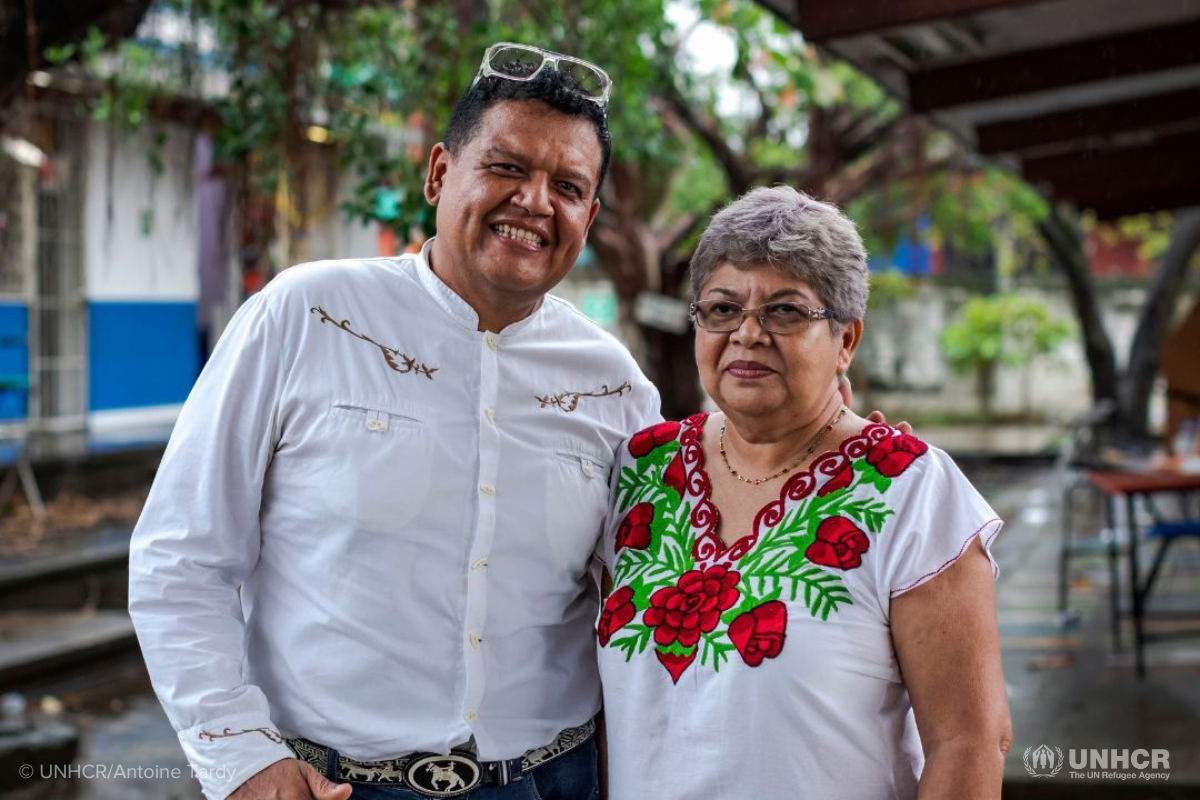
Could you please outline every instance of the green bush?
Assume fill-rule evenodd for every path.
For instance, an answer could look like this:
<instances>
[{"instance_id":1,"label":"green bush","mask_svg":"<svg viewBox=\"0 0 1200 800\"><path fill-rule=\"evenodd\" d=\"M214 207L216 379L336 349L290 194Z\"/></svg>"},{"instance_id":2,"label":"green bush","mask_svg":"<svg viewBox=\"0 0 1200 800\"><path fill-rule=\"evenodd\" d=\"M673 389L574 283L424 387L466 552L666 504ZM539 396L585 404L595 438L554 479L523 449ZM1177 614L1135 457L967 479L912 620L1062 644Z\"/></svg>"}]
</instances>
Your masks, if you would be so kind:
<instances>
[{"instance_id":1,"label":"green bush","mask_svg":"<svg viewBox=\"0 0 1200 800\"><path fill-rule=\"evenodd\" d=\"M980 406L985 418L990 418L996 367L1028 368L1037 356L1050 353L1072 334L1073 328L1070 322L1055 316L1042 301L1015 293L995 295L974 297L964 304L954 321L943 330L940 337L942 349L952 368L961 373L975 371L977 375Z\"/></svg>"}]
</instances>

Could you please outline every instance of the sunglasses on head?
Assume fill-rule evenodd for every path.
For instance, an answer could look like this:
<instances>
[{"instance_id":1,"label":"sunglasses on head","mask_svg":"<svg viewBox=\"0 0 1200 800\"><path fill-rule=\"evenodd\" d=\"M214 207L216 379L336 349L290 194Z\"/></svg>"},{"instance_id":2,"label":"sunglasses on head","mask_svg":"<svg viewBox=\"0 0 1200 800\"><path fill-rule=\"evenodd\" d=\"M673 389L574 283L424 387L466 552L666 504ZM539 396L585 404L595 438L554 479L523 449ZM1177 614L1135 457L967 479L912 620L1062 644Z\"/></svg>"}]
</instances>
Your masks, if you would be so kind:
<instances>
[{"instance_id":1,"label":"sunglasses on head","mask_svg":"<svg viewBox=\"0 0 1200 800\"><path fill-rule=\"evenodd\" d=\"M604 70L588 61L523 44L507 42L501 42L491 45L486 52L473 84L482 78L494 77L523 82L531 81L548 66L569 78L572 90L581 96L595 103L602 109L606 109L612 81Z\"/></svg>"}]
</instances>

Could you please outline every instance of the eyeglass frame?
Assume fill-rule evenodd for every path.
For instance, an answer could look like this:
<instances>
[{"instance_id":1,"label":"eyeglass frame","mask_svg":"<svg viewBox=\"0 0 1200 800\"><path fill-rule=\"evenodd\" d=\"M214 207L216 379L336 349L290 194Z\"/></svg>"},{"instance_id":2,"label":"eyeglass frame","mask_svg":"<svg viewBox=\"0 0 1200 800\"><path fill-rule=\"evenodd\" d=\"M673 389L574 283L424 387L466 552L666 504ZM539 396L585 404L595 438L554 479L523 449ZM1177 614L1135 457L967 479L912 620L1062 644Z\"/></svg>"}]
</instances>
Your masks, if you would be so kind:
<instances>
[{"instance_id":1,"label":"eyeglass frame","mask_svg":"<svg viewBox=\"0 0 1200 800\"><path fill-rule=\"evenodd\" d=\"M832 320L837 321L838 317L837 313L830 309L812 309L801 303L786 301L775 301L762 304L748 309L735 301L723 300L712 300L694 301L689 306L689 318L699 329L714 333L733 333L740 329L752 312L763 331L778 335L791 335L802 332L803 328L792 331L781 331L771 330L764 321L763 310L773 306L784 305L794 306L807 312L807 317L804 321L808 323L824 320ZM697 313L701 308L700 303L720 303L738 307L741 312L741 317L736 326L725 330L714 330L707 328L700 324Z\"/></svg>"},{"instance_id":2,"label":"eyeglass frame","mask_svg":"<svg viewBox=\"0 0 1200 800\"><path fill-rule=\"evenodd\" d=\"M562 72L558 65L562 60L582 65L596 72L603 80L603 88L601 96L595 97L576 88L571 90L576 94L596 104L606 113L612 84L612 80L606 71L592 62L576 57L516 42L498 42L489 46L484 55L480 66L472 83L472 87L481 79L487 77L495 77L518 82L528 82L534 80L549 63L555 71ZM493 68L490 63L492 55L501 48L513 48L542 55L543 63L527 76L522 77L510 75Z\"/></svg>"}]
</instances>

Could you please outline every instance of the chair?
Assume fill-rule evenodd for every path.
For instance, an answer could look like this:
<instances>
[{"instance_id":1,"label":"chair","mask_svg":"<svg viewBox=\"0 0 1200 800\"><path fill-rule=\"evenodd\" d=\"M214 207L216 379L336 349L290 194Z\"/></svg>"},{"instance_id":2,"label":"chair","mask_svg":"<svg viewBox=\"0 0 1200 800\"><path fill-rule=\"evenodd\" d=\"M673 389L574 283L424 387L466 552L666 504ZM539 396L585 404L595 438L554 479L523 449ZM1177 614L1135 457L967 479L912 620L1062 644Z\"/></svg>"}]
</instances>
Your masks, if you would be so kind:
<instances>
[{"instance_id":1,"label":"chair","mask_svg":"<svg viewBox=\"0 0 1200 800\"><path fill-rule=\"evenodd\" d=\"M1142 589L1143 603L1149 599L1168 551L1175 542L1188 538L1195 538L1200 542L1200 517L1194 504L1187 503L1190 498L1184 497L1181 502L1181 519L1167 519L1156 506L1147 501L1147 505L1154 523L1146 530L1146 541L1157 542L1158 546Z\"/></svg>"},{"instance_id":2,"label":"chair","mask_svg":"<svg viewBox=\"0 0 1200 800\"><path fill-rule=\"evenodd\" d=\"M1066 625L1078 622L1078 614L1070 611L1070 561L1076 555L1106 552L1110 579L1110 608L1112 616L1114 644L1119 646L1119 602L1118 539L1124 531L1112 520L1107 526L1091 525L1090 529L1099 533L1086 538L1077 538L1075 534L1077 505L1077 498L1081 496L1096 508L1100 498L1086 478L1087 472L1105 467L1100 455L1106 443L1105 429L1116 413L1116 403L1106 400L1098 403L1090 410L1072 421L1069 434L1060 450L1055 469L1062 492L1062 536L1059 549L1058 578L1058 606L1060 623Z\"/></svg>"}]
</instances>

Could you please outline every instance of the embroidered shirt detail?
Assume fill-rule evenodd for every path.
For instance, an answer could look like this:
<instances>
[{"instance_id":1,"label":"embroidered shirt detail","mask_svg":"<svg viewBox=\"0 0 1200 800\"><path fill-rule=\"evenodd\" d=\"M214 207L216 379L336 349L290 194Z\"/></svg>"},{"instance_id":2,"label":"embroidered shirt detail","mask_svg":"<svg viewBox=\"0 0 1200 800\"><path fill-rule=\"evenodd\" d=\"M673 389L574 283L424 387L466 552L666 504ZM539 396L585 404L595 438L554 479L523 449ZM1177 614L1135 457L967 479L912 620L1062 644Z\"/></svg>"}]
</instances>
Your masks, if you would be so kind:
<instances>
[{"instance_id":1,"label":"embroidered shirt detail","mask_svg":"<svg viewBox=\"0 0 1200 800\"><path fill-rule=\"evenodd\" d=\"M621 467L614 502L621 521L615 535L614 590L605 601L597 627L599 645L622 650L627 662L653 645L656 657L675 682L698 659L717 672L735 651L746 666L757 667L782 653L787 637L787 607L783 600L802 601L813 618L826 623L853 600L842 576L861 566L894 510L885 500L890 484L929 449L922 441L883 425L872 425L788 479L777 498L757 513L750 533L728 546L718 536L719 512L712 502L701 437L707 415L700 413L680 423L663 423L633 436L628 447L634 464ZM819 476L827 479L814 495Z\"/></svg>"},{"instance_id":2,"label":"embroidered shirt detail","mask_svg":"<svg viewBox=\"0 0 1200 800\"><path fill-rule=\"evenodd\" d=\"M206 740L211 742L218 739L235 737L253 733L257 733L262 735L274 743L283 744L285 740L278 732L268 728L245 729L237 731L234 731L227 727L221 733L214 733L207 731L200 731L198 738Z\"/></svg>"},{"instance_id":3,"label":"embroidered shirt detail","mask_svg":"<svg viewBox=\"0 0 1200 800\"><path fill-rule=\"evenodd\" d=\"M389 368L400 374L413 373L433 380L433 374L440 368L430 367L414 358L396 349L388 347L377 342L364 334L359 333L352 328L349 319L338 321L331 316L322 308L318 306L310 309L310 313L319 314L321 323L331 322L336 328L344 331L357 338L367 342L378 348Z\"/></svg>"},{"instance_id":4,"label":"embroidered shirt detail","mask_svg":"<svg viewBox=\"0 0 1200 800\"><path fill-rule=\"evenodd\" d=\"M586 397L598 398L612 396L621 396L627 391L632 391L630 384L627 380L612 390L606 383L598 390L587 392L576 392L566 391L551 395L541 396L534 396L540 403L539 408L551 407L567 413L573 412L578 407L580 399Z\"/></svg>"}]
</instances>

